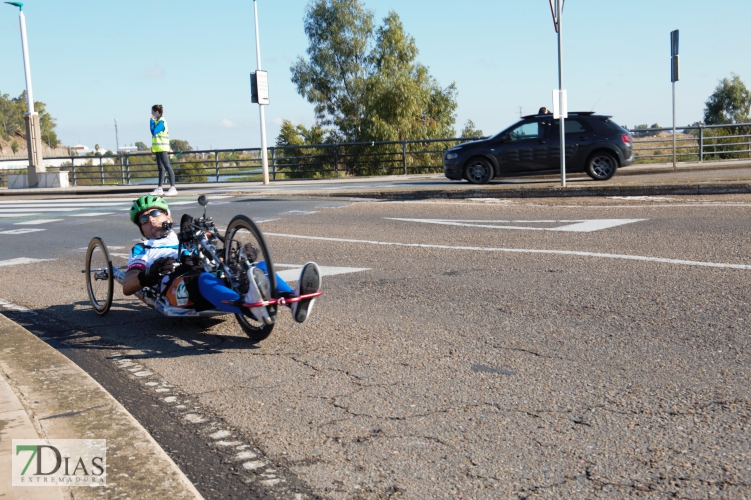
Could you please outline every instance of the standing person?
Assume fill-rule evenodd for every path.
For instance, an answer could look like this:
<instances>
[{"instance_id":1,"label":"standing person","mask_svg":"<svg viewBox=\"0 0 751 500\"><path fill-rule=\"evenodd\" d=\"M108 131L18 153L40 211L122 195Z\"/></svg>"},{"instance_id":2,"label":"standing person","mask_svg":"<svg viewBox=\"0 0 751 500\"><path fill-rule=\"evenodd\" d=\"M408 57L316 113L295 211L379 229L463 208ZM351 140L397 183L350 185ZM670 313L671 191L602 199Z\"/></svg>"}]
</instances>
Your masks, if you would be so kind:
<instances>
[{"instance_id":1,"label":"standing person","mask_svg":"<svg viewBox=\"0 0 751 500\"><path fill-rule=\"evenodd\" d=\"M163 106L158 104L152 107L152 117L150 121L150 128L152 136L152 145L151 150L155 155L159 172L158 187L151 194L157 196L173 196L178 194L175 185L174 173L169 160L170 144L167 124L163 117ZM165 170L169 173L170 189L165 193L162 188L165 174Z\"/></svg>"}]
</instances>

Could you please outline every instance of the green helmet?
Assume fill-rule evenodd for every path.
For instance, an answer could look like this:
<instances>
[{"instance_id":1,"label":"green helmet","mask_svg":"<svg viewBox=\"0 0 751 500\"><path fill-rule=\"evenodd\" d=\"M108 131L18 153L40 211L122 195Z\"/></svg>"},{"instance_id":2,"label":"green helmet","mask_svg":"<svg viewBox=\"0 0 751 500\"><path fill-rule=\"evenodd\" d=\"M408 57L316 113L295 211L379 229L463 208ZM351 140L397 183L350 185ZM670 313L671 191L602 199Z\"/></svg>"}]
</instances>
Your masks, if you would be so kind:
<instances>
[{"instance_id":1,"label":"green helmet","mask_svg":"<svg viewBox=\"0 0 751 500\"><path fill-rule=\"evenodd\" d=\"M163 210L169 215L169 206L163 198L151 195L145 195L134 201L130 211L130 219L134 224L138 225L137 218L140 213L150 209L155 208Z\"/></svg>"}]
</instances>

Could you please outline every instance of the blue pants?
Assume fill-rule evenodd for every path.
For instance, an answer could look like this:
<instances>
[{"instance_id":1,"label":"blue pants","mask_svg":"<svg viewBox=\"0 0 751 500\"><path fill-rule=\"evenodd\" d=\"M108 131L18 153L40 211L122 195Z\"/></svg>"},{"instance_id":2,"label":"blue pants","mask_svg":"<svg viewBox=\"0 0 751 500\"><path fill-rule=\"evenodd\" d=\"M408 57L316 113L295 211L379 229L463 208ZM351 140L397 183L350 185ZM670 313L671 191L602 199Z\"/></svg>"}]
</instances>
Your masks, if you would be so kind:
<instances>
[{"instance_id":1,"label":"blue pants","mask_svg":"<svg viewBox=\"0 0 751 500\"><path fill-rule=\"evenodd\" d=\"M223 301L236 301L242 299L239 294L225 285L224 282L211 273L202 273L198 278L199 291L202 297L209 301L214 307L222 311L235 314L243 314L239 308L223 303ZM277 273L276 277L278 294L287 293L293 293L295 289L291 288ZM268 271L264 262L256 263L256 266L268 275Z\"/></svg>"}]
</instances>

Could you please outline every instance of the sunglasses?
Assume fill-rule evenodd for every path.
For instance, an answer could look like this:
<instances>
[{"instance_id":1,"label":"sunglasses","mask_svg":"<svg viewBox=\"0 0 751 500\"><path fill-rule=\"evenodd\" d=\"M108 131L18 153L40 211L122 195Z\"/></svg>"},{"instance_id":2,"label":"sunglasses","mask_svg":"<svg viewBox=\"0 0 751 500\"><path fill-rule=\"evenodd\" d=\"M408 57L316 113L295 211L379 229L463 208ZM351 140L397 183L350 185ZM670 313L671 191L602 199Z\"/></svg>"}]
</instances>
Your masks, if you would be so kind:
<instances>
[{"instance_id":1,"label":"sunglasses","mask_svg":"<svg viewBox=\"0 0 751 500\"><path fill-rule=\"evenodd\" d=\"M166 215L164 211L157 209L155 209L147 213L145 213L139 217L139 225L141 226L149 222L149 218L156 218L161 215Z\"/></svg>"}]
</instances>

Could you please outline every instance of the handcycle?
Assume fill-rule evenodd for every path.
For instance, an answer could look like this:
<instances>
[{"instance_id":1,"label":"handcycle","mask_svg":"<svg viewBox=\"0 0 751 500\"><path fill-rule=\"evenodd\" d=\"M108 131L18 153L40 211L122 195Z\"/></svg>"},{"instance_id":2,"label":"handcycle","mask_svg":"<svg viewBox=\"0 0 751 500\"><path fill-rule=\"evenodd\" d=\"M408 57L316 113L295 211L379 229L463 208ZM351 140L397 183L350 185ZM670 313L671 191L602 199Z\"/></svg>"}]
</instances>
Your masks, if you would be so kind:
<instances>
[{"instance_id":1,"label":"handcycle","mask_svg":"<svg viewBox=\"0 0 751 500\"><path fill-rule=\"evenodd\" d=\"M189 255L192 264L187 271L171 275L166 287L161 291L161 284L141 289L134 295L165 317L204 318L232 314L218 309L201 307L192 302L187 287L189 282L203 272L213 273L243 298L248 286L248 270L261 262L265 263L265 272L269 280L271 296L268 300L247 304L243 300L222 302L237 307L243 314L233 314L244 332L253 342L260 342L269 336L275 325L278 307L320 296L321 291L299 296L287 297L278 297L276 276L272 258L260 228L248 216L238 215L231 219L223 237L211 217L206 216L207 197L201 194L197 201L205 209L202 217L195 219L187 214L183 215L180 224L178 256ZM113 302L114 282L123 283L128 266L113 266L108 247L100 237L93 237L86 251L84 274L90 303L97 314L103 316L109 312ZM248 243L258 250L258 254L252 262L245 253ZM264 307L266 314L259 314L259 309Z\"/></svg>"}]
</instances>

